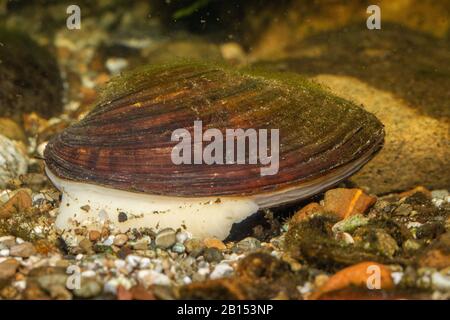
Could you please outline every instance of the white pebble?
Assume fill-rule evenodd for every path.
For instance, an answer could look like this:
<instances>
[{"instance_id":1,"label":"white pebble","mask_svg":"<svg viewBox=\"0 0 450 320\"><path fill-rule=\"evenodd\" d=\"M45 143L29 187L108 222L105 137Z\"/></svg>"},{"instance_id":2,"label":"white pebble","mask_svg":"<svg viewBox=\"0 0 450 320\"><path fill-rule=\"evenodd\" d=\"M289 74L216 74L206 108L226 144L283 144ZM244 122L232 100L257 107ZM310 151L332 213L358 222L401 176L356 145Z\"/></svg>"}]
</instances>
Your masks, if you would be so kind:
<instances>
[{"instance_id":1,"label":"white pebble","mask_svg":"<svg viewBox=\"0 0 450 320\"><path fill-rule=\"evenodd\" d=\"M79 254L74 258L79 261L82 260L83 256L83 254Z\"/></svg>"},{"instance_id":2,"label":"white pebble","mask_svg":"<svg viewBox=\"0 0 450 320\"><path fill-rule=\"evenodd\" d=\"M3 249L1 250L0 251L0 255L1 257L5 257L9 256L10 252L10 250L8 249Z\"/></svg>"},{"instance_id":3,"label":"white pebble","mask_svg":"<svg viewBox=\"0 0 450 320\"><path fill-rule=\"evenodd\" d=\"M128 255L126 258L127 263L130 267L135 268L137 267L142 259L142 257L134 255Z\"/></svg>"},{"instance_id":4,"label":"white pebble","mask_svg":"<svg viewBox=\"0 0 450 320\"><path fill-rule=\"evenodd\" d=\"M140 270L138 273L138 280L146 287L153 285L170 285L170 279L165 275L156 271L152 270Z\"/></svg>"},{"instance_id":5,"label":"white pebble","mask_svg":"<svg viewBox=\"0 0 450 320\"><path fill-rule=\"evenodd\" d=\"M121 269L126 267L126 261L121 259L116 259L114 262L114 266L115 264L116 269Z\"/></svg>"},{"instance_id":6,"label":"white pebble","mask_svg":"<svg viewBox=\"0 0 450 320\"><path fill-rule=\"evenodd\" d=\"M395 285L399 284L402 279L404 275L404 273L402 272L392 272L391 275L393 281Z\"/></svg>"},{"instance_id":7,"label":"white pebble","mask_svg":"<svg viewBox=\"0 0 450 320\"><path fill-rule=\"evenodd\" d=\"M219 263L214 269L210 276L211 279L217 279L225 277L231 275L233 272L233 268L229 265L225 263Z\"/></svg>"},{"instance_id":8,"label":"white pebble","mask_svg":"<svg viewBox=\"0 0 450 320\"><path fill-rule=\"evenodd\" d=\"M81 276L84 278L92 278L96 276L96 272L92 270L86 270L81 273Z\"/></svg>"},{"instance_id":9,"label":"white pebble","mask_svg":"<svg viewBox=\"0 0 450 320\"><path fill-rule=\"evenodd\" d=\"M176 234L176 238L177 242L182 243L182 244L187 240L192 238L192 236L189 232L185 231L180 231Z\"/></svg>"},{"instance_id":10,"label":"white pebble","mask_svg":"<svg viewBox=\"0 0 450 320\"><path fill-rule=\"evenodd\" d=\"M190 284L191 282L192 284L192 280L189 276L185 276L183 279L183 283L186 285Z\"/></svg>"},{"instance_id":11,"label":"white pebble","mask_svg":"<svg viewBox=\"0 0 450 320\"><path fill-rule=\"evenodd\" d=\"M113 244L114 240L115 237L112 235L110 235L102 244L106 246L111 246Z\"/></svg>"},{"instance_id":12,"label":"white pebble","mask_svg":"<svg viewBox=\"0 0 450 320\"><path fill-rule=\"evenodd\" d=\"M148 268L151 264L151 260L149 258L145 257L141 259L139 266L139 268L143 269Z\"/></svg>"}]
</instances>

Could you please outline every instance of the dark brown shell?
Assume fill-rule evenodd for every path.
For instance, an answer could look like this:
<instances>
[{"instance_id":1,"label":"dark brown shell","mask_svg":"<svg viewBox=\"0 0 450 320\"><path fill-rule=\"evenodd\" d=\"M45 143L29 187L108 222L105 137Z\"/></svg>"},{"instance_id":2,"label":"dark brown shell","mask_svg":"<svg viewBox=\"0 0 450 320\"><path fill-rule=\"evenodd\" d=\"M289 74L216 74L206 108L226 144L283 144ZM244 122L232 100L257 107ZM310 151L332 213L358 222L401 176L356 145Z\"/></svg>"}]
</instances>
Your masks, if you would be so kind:
<instances>
[{"instance_id":1,"label":"dark brown shell","mask_svg":"<svg viewBox=\"0 0 450 320\"><path fill-rule=\"evenodd\" d=\"M161 195L185 196L256 195L263 193L278 191L284 188L301 186L305 182L332 176L334 171L344 166L348 166L365 156L364 164L381 146L384 135L383 126L373 115L347 101L329 94L316 85L296 76L269 74L259 71L235 71L222 67L193 63L180 63L166 66L152 66L122 77L110 84L103 100L86 118L66 130L50 141L45 151L46 164L51 171L61 178L112 187L118 189ZM203 120L203 129L217 128L225 132L226 128L253 128L280 129L280 165L278 174L270 176L260 176L260 165L174 165L171 160L171 150L177 143L170 140L174 129L185 128L193 134L194 120ZM346 176L357 170L356 166Z\"/></svg>"}]
</instances>

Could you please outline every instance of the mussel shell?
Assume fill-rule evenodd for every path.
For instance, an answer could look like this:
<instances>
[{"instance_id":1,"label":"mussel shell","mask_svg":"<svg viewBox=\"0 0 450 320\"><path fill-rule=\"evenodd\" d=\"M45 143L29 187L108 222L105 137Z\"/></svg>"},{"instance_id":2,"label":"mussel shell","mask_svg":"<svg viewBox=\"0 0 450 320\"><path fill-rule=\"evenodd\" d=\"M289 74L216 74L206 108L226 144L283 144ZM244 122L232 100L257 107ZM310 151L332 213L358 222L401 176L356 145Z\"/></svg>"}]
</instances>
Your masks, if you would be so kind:
<instances>
[{"instance_id":1,"label":"mussel shell","mask_svg":"<svg viewBox=\"0 0 450 320\"><path fill-rule=\"evenodd\" d=\"M46 164L55 175L61 178L101 185L123 190L184 197L254 195L300 186L305 182L332 175L334 170L357 161L368 154L374 154L381 146L384 135L383 125L374 116L348 101L331 95L317 85L295 75L267 73L255 70L237 71L220 66L189 62L158 66L150 66L119 78L107 86L103 99L92 112L81 121L67 129L50 141L45 151ZM193 134L194 120L203 120L203 129L218 128L225 134L225 129L247 128L262 129L279 129L280 141L279 172L274 175L260 176L261 165L182 164L174 165L171 160L171 150L178 142L171 141L171 134L175 129L185 128Z\"/></svg>"}]
</instances>

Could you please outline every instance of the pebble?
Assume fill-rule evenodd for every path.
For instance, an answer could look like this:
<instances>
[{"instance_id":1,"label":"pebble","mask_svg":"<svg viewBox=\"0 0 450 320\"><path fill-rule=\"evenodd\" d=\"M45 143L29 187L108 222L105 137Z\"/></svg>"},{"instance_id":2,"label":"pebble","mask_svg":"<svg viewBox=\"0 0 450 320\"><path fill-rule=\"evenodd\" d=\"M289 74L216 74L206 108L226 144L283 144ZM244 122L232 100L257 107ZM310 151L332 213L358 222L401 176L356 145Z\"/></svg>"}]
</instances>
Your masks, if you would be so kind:
<instances>
[{"instance_id":1,"label":"pebble","mask_svg":"<svg viewBox=\"0 0 450 320\"><path fill-rule=\"evenodd\" d=\"M100 240L101 236L101 233L100 232L96 230L93 230L89 232L89 240L93 242L95 242L99 240Z\"/></svg>"},{"instance_id":2,"label":"pebble","mask_svg":"<svg viewBox=\"0 0 450 320\"><path fill-rule=\"evenodd\" d=\"M127 256L126 259L127 264L132 268L136 268L140 263L142 261L142 257L135 255L130 254L130 255Z\"/></svg>"},{"instance_id":3,"label":"pebble","mask_svg":"<svg viewBox=\"0 0 450 320\"><path fill-rule=\"evenodd\" d=\"M211 248L206 248L203 253L203 255L206 261L211 262L219 262L223 259L223 255L221 251L218 249L213 247Z\"/></svg>"},{"instance_id":4,"label":"pebble","mask_svg":"<svg viewBox=\"0 0 450 320\"><path fill-rule=\"evenodd\" d=\"M178 242L172 247L172 251L180 254L185 252L186 248L185 247L182 243Z\"/></svg>"},{"instance_id":5,"label":"pebble","mask_svg":"<svg viewBox=\"0 0 450 320\"><path fill-rule=\"evenodd\" d=\"M16 271L20 264L17 260L13 259L8 259L0 263L0 280L3 280L8 279L14 276L16 272Z\"/></svg>"},{"instance_id":6,"label":"pebble","mask_svg":"<svg viewBox=\"0 0 450 320\"><path fill-rule=\"evenodd\" d=\"M128 66L128 62L126 59L122 58L115 57L111 57L106 60L106 67L111 74L114 75L119 74L122 70Z\"/></svg>"},{"instance_id":7,"label":"pebble","mask_svg":"<svg viewBox=\"0 0 450 320\"><path fill-rule=\"evenodd\" d=\"M114 245L119 246L119 247L125 245L128 240L128 236L125 234L119 234L115 236L113 243Z\"/></svg>"},{"instance_id":8,"label":"pebble","mask_svg":"<svg viewBox=\"0 0 450 320\"><path fill-rule=\"evenodd\" d=\"M225 244L220 240L216 238L205 238L203 242L206 247L209 248L216 248L220 250L225 250L226 248Z\"/></svg>"},{"instance_id":9,"label":"pebble","mask_svg":"<svg viewBox=\"0 0 450 320\"><path fill-rule=\"evenodd\" d=\"M373 197L366 194L361 189L357 189L335 188L337 189L332 189L326 192L324 198L324 207L326 211L330 211L336 213L342 220L352 215L357 214L362 214L366 212L376 201L376 197Z\"/></svg>"},{"instance_id":10,"label":"pebble","mask_svg":"<svg viewBox=\"0 0 450 320\"><path fill-rule=\"evenodd\" d=\"M366 225L369 223L369 219L360 214L355 214L345 219L340 221L333 225L332 230L334 233L345 232L351 232L358 228L359 227Z\"/></svg>"},{"instance_id":11,"label":"pebble","mask_svg":"<svg viewBox=\"0 0 450 320\"><path fill-rule=\"evenodd\" d=\"M140 270L138 273L138 279L143 286L147 288L152 285L160 285L167 286L171 284L171 282L169 278L165 275L154 270Z\"/></svg>"},{"instance_id":12,"label":"pebble","mask_svg":"<svg viewBox=\"0 0 450 320\"><path fill-rule=\"evenodd\" d=\"M9 248L15 245L16 244L16 240L14 236L2 236L4 237L0 237L0 243L8 248Z\"/></svg>"},{"instance_id":13,"label":"pebble","mask_svg":"<svg viewBox=\"0 0 450 320\"><path fill-rule=\"evenodd\" d=\"M324 209L321 205L315 202L312 202L296 212L292 217L290 221L293 225L299 223L305 219L309 216L317 212L323 211Z\"/></svg>"},{"instance_id":14,"label":"pebble","mask_svg":"<svg viewBox=\"0 0 450 320\"><path fill-rule=\"evenodd\" d=\"M93 253L93 249L92 242L88 239L82 239L79 244L79 246L83 251L83 252L87 254L91 254Z\"/></svg>"},{"instance_id":15,"label":"pebble","mask_svg":"<svg viewBox=\"0 0 450 320\"><path fill-rule=\"evenodd\" d=\"M151 264L151 262L150 258L145 257L140 261L139 268L144 269L149 268Z\"/></svg>"},{"instance_id":16,"label":"pebble","mask_svg":"<svg viewBox=\"0 0 450 320\"><path fill-rule=\"evenodd\" d=\"M146 239L141 239L134 244L133 243L133 248L136 250L146 250L148 249L149 241Z\"/></svg>"},{"instance_id":17,"label":"pebble","mask_svg":"<svg viewBox=\"0 0 450 320\"><path fill-rule=\"evenodd\" d=\"M10 248L10 255L13 256L18 257L27 258L36 253L36 251L33 245L29 242L25 242L16 245Z\"/></svg>"},{"instance_id":18,"label":"pebble","mask_svg":"<svg viewBox=\"0 0 450 320\"><path fill-rule=\"evenodd\" d=\"M261 247L261 243L258 239L251 237L247 237L237 243L235 246L239 251L253 251L260 248Z\"/></svg>"},{"instance_id":19,"label":"pebble","mask_svg":"<svg viewBox=\"0 0 450 320\"><path fill-rule=\"evenodd\" d=\"M3 257L8 257L10 254L10 250L8 249L4 249L0 250L0 256Z\"/></svg>"},{"instance_id":20,"label":"pebble","mask_svg":"<svg viewBox=\"0 0 450 320\"><path fill-rule=\"evenodd\" d=\"M103 289L101 284L97 281L94 279L84 279L81 281L81 285L79 289L77 289L73 290L73 293L76 297L86 299L92 298L97 296L101 294Z\"/></svg>"},{"instance_id":21,"label":"pebble","mask_svg":"<svg viewBox=\"0 0 450 320\"><path fill-rule=\"evenodd\" d=\"M232 267L229 265L225 263L221 263L217 265L212 272L211 271L210 277L212 280L221 278L226 277L232 275L234 271Z\"/></svg>"},{"instance_id":22,"label":"pebble","mask_svg":"<svg viewBox=\"0 0 450 320\"><path fill-rule=\"evenodd\" d=\"M26 156L24 152L19 148L18 144L9 139L2 135L0 135L0 188L4 188L8 181L26 173L28 165L28 161Z\"/></svg>"},{"instance_id":23,"label":"pebble","mask_svg":"<svg viewBox=\"0 0 450 320\"><path fill-rule=\"evenodd\" d=\"M191 239L187 239L189 240L185 241L184 245L187 253L194 255L192 256L197 256L201 254L203 251L205 247L204 243L200 240L195 238Z\"/></svg>"},{"instance_id":24,"label":"pebble","mask_svg":"<svg viewBox=\"0 0 450 320\"><path fill-rule=\"evenodd\" d=\"M450 291L450 277L442 274L443 273L438 272L434 272L431 277L432 285L432 286L435 290Z\"/></svg>"},{"instance_id":25,"label":"pebble","mask_svg":"<svg viewBox=\"0 0 450 320\"><path fill-rule=\"evenodd\" d=\"M172 247L176 242L176 231L171 228L167 228L162 230L156 235L155 241L155 245L160 248L166 249Z\"/></svg>"},{"instance_id":26,"label":"pebble","mask_svg":"<svg viewBox=\"0 0 450 320\"><path fill-rule=\"evenodd\" d=\"M178 231L176 235L176 241L179 243L184 244L184 242L192 237L190 233L186 231Z\"/></svg>"},{"instance_id":27,"label":"pebble","mask_svg":"<svg viewBox=\"0 0 450 320\"><path fill-rule=\"evenodd\" d=\"M114 242L114 238L116 238L112 235L110 235L102 244L106 246L111 246Z\"/></svg>"},{"instance_id":28,"label":"pebble","mask_svg":"<svg viewBox=\"0 0 450 320\"><path fill-rule=\"evenodd\" d=\"M449 192L447 190L443 189L444 190L437 190L431 191L431 195L433 199L437 199L446 200L449 195Z\"/></svg>"}]
</instances>

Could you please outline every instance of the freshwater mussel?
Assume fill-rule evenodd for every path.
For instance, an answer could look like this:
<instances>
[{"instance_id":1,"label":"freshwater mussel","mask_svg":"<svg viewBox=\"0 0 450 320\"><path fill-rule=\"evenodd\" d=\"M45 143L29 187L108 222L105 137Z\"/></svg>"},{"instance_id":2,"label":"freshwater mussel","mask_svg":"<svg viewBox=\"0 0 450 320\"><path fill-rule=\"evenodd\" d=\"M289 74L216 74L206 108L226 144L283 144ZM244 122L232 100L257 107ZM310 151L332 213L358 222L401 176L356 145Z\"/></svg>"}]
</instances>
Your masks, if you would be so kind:
<instances>
[{"instance_id":1,"label":"freshwater mussel","mask_svg":"<svg viewBox=\"0 0 450 320\"><path fill-rule=\"evenodd\" d=\"M259 70L234 70L221 66L192 62L179 62L171 64L147 66L119 77L108 84L99 103L85 118L53 138L45 150L46 171L51 180L64 193L56 226L66 230L81 224L89 228L97 228L108 219L123 231L132 228L150 227L155 229L183 227L198 237L213 236L223 239L228 235L233 225L242 222L260 209L273 207L307 198L338 183L355 172L371 159L383 144L384 132L383 126L376 117L350 102L330 94L317 85L296 75L269 73ZM277 166L273 172L263 174L273 164L227 161L228 149L222 153L216 150L210 154L224 158L223 163L174 163L172 155L183 139L174 139L174 132L181 130L193 137L187 144L192 152L188 157L195 160L195 150L207 150L209 144L227 135L227 129L243 129L246 160L252 156L252 147L247 129L253 129L258 133L269 133L273 143L274 129L278 130L278 144L258 145L258 152L263 150L271 161L278 160ZM196 139L199 120L201 123L200 136L209 129L215 129L213 137ZM230 156L237 156L238 144Z\"/></svg>"}]
</instances>

